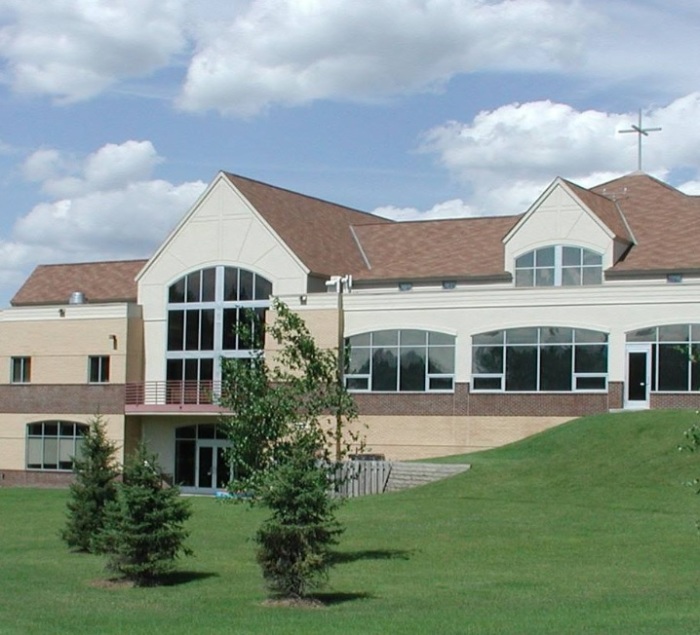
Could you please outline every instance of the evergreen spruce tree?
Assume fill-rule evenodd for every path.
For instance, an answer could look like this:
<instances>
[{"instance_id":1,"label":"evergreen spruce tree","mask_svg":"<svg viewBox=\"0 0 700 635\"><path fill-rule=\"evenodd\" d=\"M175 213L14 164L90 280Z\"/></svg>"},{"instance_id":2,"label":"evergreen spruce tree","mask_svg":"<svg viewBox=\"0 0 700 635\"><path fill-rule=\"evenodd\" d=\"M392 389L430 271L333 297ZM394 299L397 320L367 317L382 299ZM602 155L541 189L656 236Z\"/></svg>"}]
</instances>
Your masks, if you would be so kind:
<instances>
[{"instance_id":1,"label":"evergreen spruce tree","mask_svg":"<svg viewBox=\"0 0 700 635\"><path fill-rule=\"evenodd\" d=\"M184 528L184 522L192 515L188 502L180 496L180 488L164 485L161 469L157 462L157 457L149 452L143 444L137 450L124 467L123 482L118 485L116 499L108 506L99 548L108 557L107 570L134 582L135 586L151 586L158 583L162 575L172 570L179 555L191 555L191 551L183 544L190 533Z\"/></svg>"},{"instance_id":2,"label":"evergreen spruce tree","mask_svg":"<svg viewBox=\"0 0 700 635\"><path fill-rule=\"evenodd\" d=\"M261 502L271 511L271 515L258 530L255 537L258 544L257 559L268 587L275 595L287 598L302 598L325 581L332 562L331 547L337 543L337 538L343 530L334 513L339 499L329 496L329 471L300 443L288 454L285 461L267 474L266 487L261 493Z\"/></svg>"},{"instance_id":3,"label":"evergreen spruce tree","mask_svg":"<svg viewBox=\"0 0 700 635\"><path fill-rule=\"evenodd\" d=\"M105 508L116 497L116 481L119 471L115 458L117 445L106 437L106 425L101 415L96 415L90 422L90 426L83 437L79 454L74 458L73 469L76 478L70 487L70 496L67 506L68 510L66 527L61 531L61 538L71 547L83 552L92 552L95 548L94 541L103 528Z\"/></svg>"}]
</instances>

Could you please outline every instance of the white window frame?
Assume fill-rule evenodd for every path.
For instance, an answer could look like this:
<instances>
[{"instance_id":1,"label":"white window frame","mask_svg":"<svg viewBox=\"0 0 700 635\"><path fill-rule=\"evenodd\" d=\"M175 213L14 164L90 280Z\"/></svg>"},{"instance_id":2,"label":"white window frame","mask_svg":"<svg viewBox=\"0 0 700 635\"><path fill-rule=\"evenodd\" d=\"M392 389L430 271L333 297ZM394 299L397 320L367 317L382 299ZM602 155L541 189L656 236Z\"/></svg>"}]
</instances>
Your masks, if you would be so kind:
<instances>
[{"instance_id":1,"label":"white window frame","mask_svg":"<svg viewBox=\"0 0 700 635\"><path fill-rule=\"evenodd\" d=\"M27 356L12 356L10 364L10 379L12 384L27 384L31 382L31 357Z\"/></svg>"},{"instance_id":2,"label":"white window frame","mask_svg":"<svg viewBox=\"0 0 700 635\"><path fill-rule=\"evenodd\" d=\"M89 428L87 424L72 421L56 420L47 420L28 423L25 428L26 444L25 466L27 470L34 471L69 472L73 470L73 460L70 461L70 467L60 467L62 447L66 443L72 446L70 454L71 458L78 454L83 437ZM56 467L46 467L47 441L55 441L56 445L55 455L56 459ZM30 460L33 450L32 445L40 445L41 458L39 468L34 465L30 466ZM46 435L46 425L56 425L56 435ZM62 426L71 425L74 432L70 435L62 435ZM32 427L41 426L41 434L30 433Z\"/></svg>"},{"instance_id":3,"label":"white window frame","mask_svg":"<svg viewBox=\"0 0 700 635\"><path fill-rule=\"evenodd\" d=\"M88 357L88 383L93 384L100 384L109 383L110 379L110 373L111 369L110 356L106 355L96 355ZM97 371L96 372L97 378L93 380L93 370ZM96 367L94 370L92 365L96 363Z\"/></svg>"},{"instance_id":4,"label":"white window frame","mask_svg":"<svg viewBox=\"0 0 700 635\"><path fill-rule=\"evenodd\" d=\"M355 348L369 350L369 373L345 373L345 380L346 386L353 380L366 381L366 387L347 387L350 392L382 394L413 394L436 393L453 393L455 388L455 372L449 373L434 373L429 371L430 349L451 349L453 356L453 370L455 366L456 339L454 335L438 331L430 331L423 329L403 328L405 329L386 329L356 334L350 337L369 336L371 342L367 345L358 346ZM401 380L401 361L400 352L402 348L413 348L421 346L425 351L424 381L422 390L400 390ZM397 361L396 385L394 390L372 390L372 383L374 360L374 351L384 349L382 348L396 349L398 353ZM396 331L398 334L397 345L374 345L374 333L381 333L385 331ZM425 335L425 345L409 344L402 345L401 333L407 331L419 331ZM438 344L430 342L430 334L445 336L452 338L452 344ZM431 388L432 380L439 380L448 379L452 385L448 388ZM350 352L352 356L352 347Z\"/></svg>"},{"instance_id":5,"label":"white window frame","mask_svg":"<svg viewBox=\"0 0 700 635\"><path fill-rule=\"evenodd\" d=\"M543 246L521 254L515 257L514 264L514 285L519 288L537 288L591 286L602 284L602 273L603 267L602 254L589 248L576 245L557 244ZM537 261L537 252L554 248L554 260L552 266L538 266ZM580 254L580 265L564 265L563 260L564 249L578 249ZM563 284L563 271L576 268L581 273L578 285ZM583 271L587 269L600 269L600 281L593 283L584 283ZM552 284L537 285L537 271L552 270ZM519 271L532 271L532 285L523 284L518 285L517 280ZM519 259L530 254L533 256L533 266L519 266L517 263ZM600 264L584 264L586 252L600 258Z\"/></svg>"},{"instance_id":6,"label":"white window frame","mask_svg":"<svg viewBox=\"0 0 700 635\"><path fill-rule=\"evenodd\" d=\"M224 348L224 310L250 310L260 312L264 318L264 312L270 308L270 297L247 300L224 300L226 269L237 270L237 288L240 289L241 272L250 273L255 296L256 278L260 278L269 284L272 293L272 282L260 274L248 269L231 265L216 265L211 267L205 267L185 274L170 284L167 289L168 294L173 286L192 274L199 273L201 282L204 270L215 269L214 290L214 300L206 300L190 301L186 298L181 302L171 302L168 295L165 350L166 354L166 369L169 361L180 360L182 364L182 381L186 375L186 364L188 360L198 360L197 373L200 381L212 381L215 386L221 379L221 366L219 361L222 357L231 358L253 358L259 353L260 349L232 348ZM183 311L183 349L171 349L169 347L170 314L175 311ZM186 349L186 315L188 311L200 311L199 342L196 349ZM210 310L214 311L213 342L213 349L201 349L202 327L201 310ZM212 380L201 380L201 364L204 360L212 362ZM238 339L235 344L238 348Z\"/></svg>"},{"instance_id":7,"label":"white window frame","mask_svg":"<svg viewBox=\"0 0 700 635\"><path fill-rule=\"evenodd\" d=\"M565 326L561 327L540 326L538 327L523 327L537 329L537 342L522 344L507 344L507 332L515 329L500 329L502 339L501 343L485 344L473 344L473 338L480 333L472 335L472 366L470 392L481 393L496 393L519 394L527 393L546 394L597 393L605 393L608 389L608 378L609 372L601 373L576 372L576 346L598 346L604 343L587 342L576 342L576 331L592 331L606 335L606 340L604 344L608 347L606 358L609 353L609 345L608 334L602 331L596 331L592 329L580 329ZM541 367L541 357L542 347L557 346L558 343L542 342L541 330L549 328L567 328L572 330L572 342L560 342L559 346L572 346L571 373L571 382L569 390L543 390L540 386L542 368ZM536 348L537 364L536 387L531 390L507 390L505 385L506 377L507 349L512 346L526 346ZM474 373L474 350L478 348L502 348L501 373ZM586 378L603 379L605 385L601 388L578 388L578 380ZM475 379L499 380L499 387L475 388Z\"/></svg>"}]
</instances>

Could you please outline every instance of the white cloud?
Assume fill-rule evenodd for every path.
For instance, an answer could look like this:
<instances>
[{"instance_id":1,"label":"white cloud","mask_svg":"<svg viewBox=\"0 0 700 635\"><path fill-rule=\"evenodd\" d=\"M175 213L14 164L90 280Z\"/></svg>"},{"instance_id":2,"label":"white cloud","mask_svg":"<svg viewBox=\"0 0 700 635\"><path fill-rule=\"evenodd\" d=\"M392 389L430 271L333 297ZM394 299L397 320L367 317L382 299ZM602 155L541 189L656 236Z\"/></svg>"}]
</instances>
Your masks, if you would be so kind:
<instances>
[{"instance_id":1,"label":"white cloud","mask_svg":"<svg viewBox=\"0 0 700 635\"><path fill-rule=\"evenodd\" d=\"M184 34L185 10L182 0L43 0L36 2L21 0L5 0L2 7L6 24L0 30L0 54L6 59L9 81L14 89L21 93L49 95L64 103L89 98L103 91L120 79L144 75L169 63L175 55L185 49L187 42Z\"/></svg>"},{"instance_id":2,"label":"white cloud","mask_svg":"<svg viewBox=\"0 0 700 635\"><path fill-rule=\"evenodd\" d=\"M695 196L700 196L700 180L693 180L680 184L677 188L687 194Z\"/></svg>"},{"instance_id":3,"label":"white cloud","mask_svg":"<svg viewBox=\"0 0 700 635\"><path fill-rule=\"evenodd\" d=\"M131 140L119 145L107 144L82 160L53 149L42 149L29 156L23 165L22 173L28 180L41 182L42 191L54 197L72 197L102 191L123 189L131 183L148 179L157 165L162 161L150 141L135 141Z\"/></svg>"},{"instance_id":4,"label":"white cloud","mask_svg":"<svg viewBox=\"0 0 700 635\"><path fill-rule=\"evenodd\" d=\"M30 156L24 164L23 172L26 177L39 182L51 199L38 204L16 221L9 237L0 241L0 255L3 265L0 283L11 284L16 288L32 267L40 263L101 260L149 257L204 189L206 185L199 181L174 184L164 180L151 178L153 168L162 160L149 141L128 141L119 145L107 144L87 157L81 158L68 155L52 149L43 149Z\"/></svg>"},{"instance_id":5,"label":"white cloud","mask_svg":"<svg viewBox=\"0 0 700 635\"><path fill-rule=\"evenodd\" d=\"M427 131L421 142L422 151L434 154L438 162L450 172L454 178L473 189L472 204L483 214L523 212L554 177L561 176L587 187L637 169L637 135L619 133L637 122L638 113L608 113L594 110L578 111L570 106L549 101L507 105L494 110L481 112L469 123L451 121ZM651 133L643 139L643 170L663 178L677 168L696 170L700 162L700 129L687 124L700 118L700 93L693 93L662 107L651 109L644 113L643 127L662 127L662 132Z\"/></svg>"},{"instance_id":6,"label":"white cloud","mask_svg":"<svg viewBox=\"0 0 700 635\"><path fill-rule=\"evenodd\" d=\"M465 73L499 71L547 73L585 80L597 90L623 83L655 98L697 89L697 74L693 62L700 54L700 41L695 34L700 8L690 0L669 3L596 0L585 2L554 0L259 0L242 0L226 3L216 0L4 0L0 6L0 56L5 60L4 81L20 93L50 96L61 103L89 99L126 80L148 76L159 69L189 67L177 104L187 111L213 110L239 116L252 116L274 105L298 105L318 100L367 101L442 89L452 78Z\"/></svg>"},{"instance_id":7,"label":"white cloud","mask_svg":"<svg viewBox=\"0 0 700 635\"><path fill-rule=\"evenodd\" d=\"M301 104L317 99L368 100L438 88L458 73L489 69L545 71L566 68L582 53L583 36L591 15L575 4L538 0L483 2L476 0L319 0L280 0L250 2L247 9L219 30L209 30L202 38L191 62L180 103L185 110L214 110L239 115L252 115L272 104Z\"/></svg>"},{"instance_id":8,"label":"white cloud","mask_svg":"<svg viewBox=\"0 0 700 635\"><path fill-rule=\"evenodd\" d=\"M460 199L453 199L437 204L430 209L423 211L413 207L401 208L390 206L385 206L377 208L372 211L373 214L394 220L399 221L435 220L460 217L473 216L477 215L475 210L471 206Z\"/></svg>"},{"instance_id":9,"label":"white cloud","mask_svg":"<svg viewBox=\"0 0 700 635\"><path fill-rule=\"evenodd\" d=\"M149 256L206 186L202 183L194 182L177 185L161 180L152 180L131 183L119 189L88 192L78 196L39 204L17 221L14 227L14 239L19 242L52 249L58 260L98 260Z\"/></svg>"}]
</instances>

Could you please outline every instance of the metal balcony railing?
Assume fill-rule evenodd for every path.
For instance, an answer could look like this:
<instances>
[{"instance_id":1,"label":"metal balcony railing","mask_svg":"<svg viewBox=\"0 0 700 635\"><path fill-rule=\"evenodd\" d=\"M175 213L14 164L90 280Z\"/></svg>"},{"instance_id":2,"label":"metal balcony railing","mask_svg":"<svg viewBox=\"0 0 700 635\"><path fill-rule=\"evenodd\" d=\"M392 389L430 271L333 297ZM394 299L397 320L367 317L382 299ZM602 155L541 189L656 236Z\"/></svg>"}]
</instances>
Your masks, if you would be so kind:
<instances>
[{"instance_id":1,"label":"metal balcony railing","mask_svg":"<svg viewBox=\"0 0 700 635\"><path fill-rule=\"evenodd\" d=\"M217 404L217 399L221 389L221 382L209 380L202 381L196 380L189 380L185 381L150 381L126 384L126 397L125 402L126 406L193 406L202 405L211 406Z\"/></svg>"}]
</instances>

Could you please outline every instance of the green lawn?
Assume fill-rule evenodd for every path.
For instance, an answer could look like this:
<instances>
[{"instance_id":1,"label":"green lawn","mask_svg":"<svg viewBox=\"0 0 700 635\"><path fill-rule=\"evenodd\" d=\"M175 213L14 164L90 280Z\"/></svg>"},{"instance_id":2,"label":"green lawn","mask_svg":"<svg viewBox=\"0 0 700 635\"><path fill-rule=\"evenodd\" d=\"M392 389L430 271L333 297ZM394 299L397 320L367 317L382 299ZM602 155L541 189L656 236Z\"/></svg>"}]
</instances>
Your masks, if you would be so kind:
<instances>
[{"instance_id":1,"label":"green lawn","mask_svg":"<svg viewBox=\"0 0 700 635\"><path fill-rule=\"evenodd\" d=\"M0 634L117 633L427 633L597 633L700 633L700 538L694 523L700 516L700 497L682 483L700 475L700 456L676 451L684 430L700 418L693 412L655 412L585 418L505 448L469 456L471 472L408 492L352 500L340 512L346 528L328 588L320 596L328 605L320 610L263 606L265 595L250 538L262 516L260 511L203 498L192 499L191 544L197 556L181 562L181 571L168 586L149 589L105 588L102 558L69 553L56 536L63 521L66 492L0 488Z\"/></svg>"}]
</instances>

